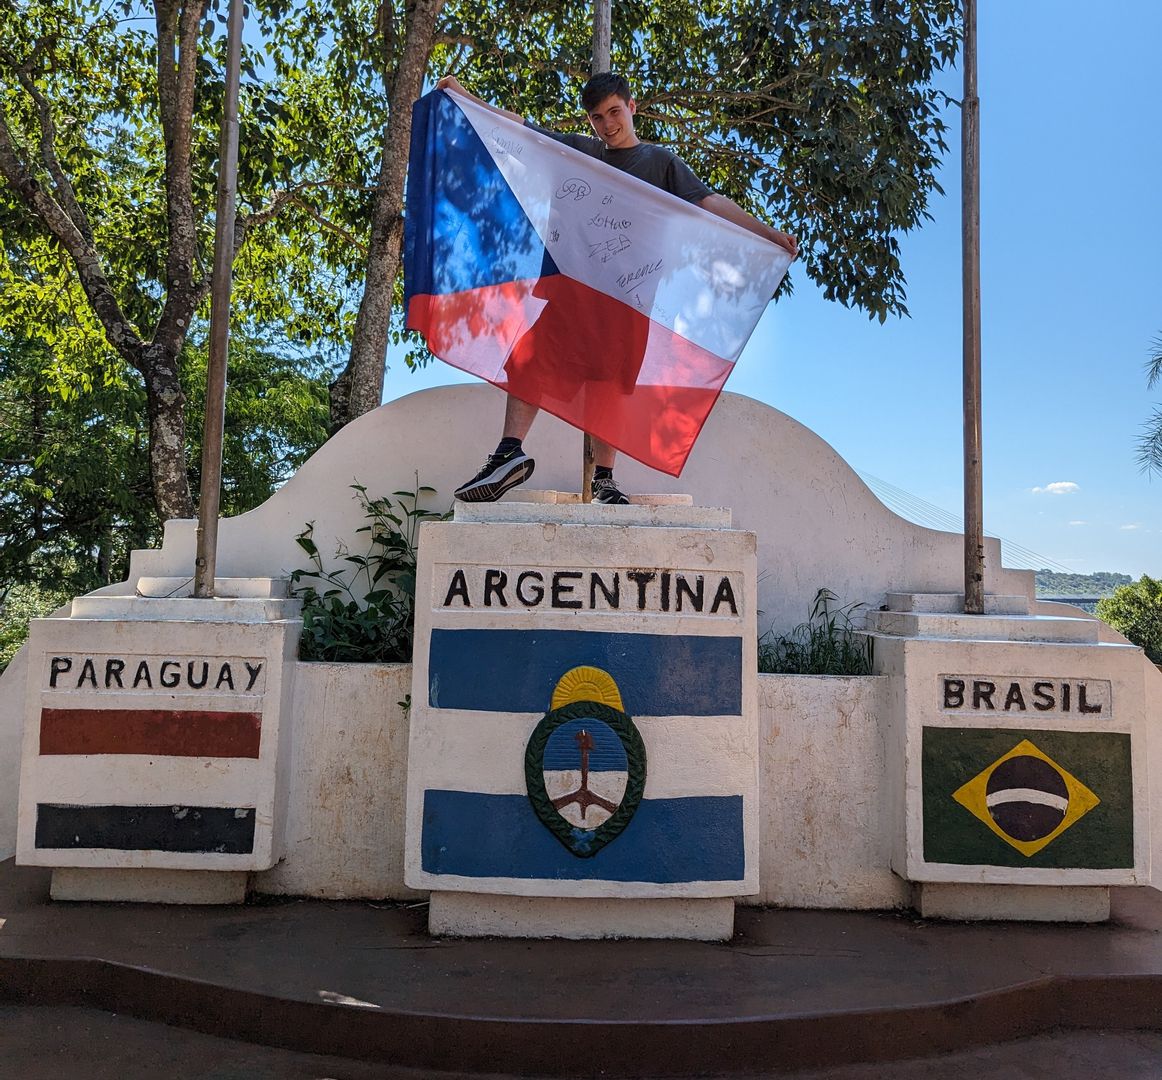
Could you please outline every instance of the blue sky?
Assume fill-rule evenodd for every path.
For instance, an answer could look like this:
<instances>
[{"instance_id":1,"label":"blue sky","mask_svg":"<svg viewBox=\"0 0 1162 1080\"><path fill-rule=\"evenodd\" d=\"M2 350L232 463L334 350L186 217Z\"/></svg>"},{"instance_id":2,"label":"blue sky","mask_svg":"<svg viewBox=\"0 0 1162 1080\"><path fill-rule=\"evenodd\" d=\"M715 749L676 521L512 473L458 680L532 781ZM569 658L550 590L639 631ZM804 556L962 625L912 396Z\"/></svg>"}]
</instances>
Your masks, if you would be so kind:
<instances>
[{"instance_id":1,"label":"blue sky","mask_svg":"<svg viewBox=\"0 0 1162 1080\"><path fill-rule=\"evenodd\" d=\"M1134 464L1134 439L1162 391L1147 392L1144 370L1151 342L1162 333L1162 137L1156 74L1157 43L1162 40L1162 2L1123 0L1105 6L1100 16L1079 0L981 0L978 33L981 116L982 340L985 528L1080 573L1105 570L1162 576L1162 476L1149 481ZM946 194L931 206L935 220L902 240L911 318L881 324L826 300L801 274L793 296L769 308L727 387L771 404L807 425L834 446L851 465L959 516L962 508L959 109L948 110L950 152L940 175ZM415 376L390 357L385 399L468 378L437 361ZM962 76L956 70L943 85L959 98Z\"/></svg>"}]
</instances>

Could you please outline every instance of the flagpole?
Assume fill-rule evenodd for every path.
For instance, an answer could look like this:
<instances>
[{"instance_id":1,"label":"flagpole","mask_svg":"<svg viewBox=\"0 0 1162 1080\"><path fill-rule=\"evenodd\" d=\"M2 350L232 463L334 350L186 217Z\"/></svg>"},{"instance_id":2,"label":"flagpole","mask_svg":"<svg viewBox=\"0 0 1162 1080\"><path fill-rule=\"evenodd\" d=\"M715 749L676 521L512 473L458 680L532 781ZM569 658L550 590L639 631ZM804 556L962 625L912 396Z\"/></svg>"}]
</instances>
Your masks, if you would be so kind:
<instances>
[{"instance_id":1,"label":"flagpole","mask_svg":"<svg viewBox=\"0 0 1162 1080\"><path fill-rule=\"evenodd\" d=\"M982 471L980 271L979 142L979 99L977 95L977 63L976 42L977 20L976 0L965 0L963 46L964 68L964 90L962 102L962 276L963 298L964 519L965 613L984 614L984 568Z\"/></svg>"},{"instance_id":2,"label":"flagpole","mask_svg":"<svg viewBox=\"0 0 1162 1080\"><path fill-rule=\"evenodd\" d=\"M591 76L610 71L611 63L611 0L594 0L592 45ZM593 437L589 433L585 433L583 439L583 461L581 491L582 503L590 503L592 499L592 485L595 463L595 457Z\"/></svg>"},{"instance_id":3,"label":"flagpole","mask_svg":"<svg viewBox=\"0 0 1162 1080\"><path fill-rule=\"evenodd\" d=\"M216 570L216 553L221 486L232 267L233 262L239 128L238 113L241 44L244 0L229 0L225 100L221 132L215 237L211 286L211 319L201 466L201 475L193 595L202 598L213 598Z\"/></svg>"}]
</instances>

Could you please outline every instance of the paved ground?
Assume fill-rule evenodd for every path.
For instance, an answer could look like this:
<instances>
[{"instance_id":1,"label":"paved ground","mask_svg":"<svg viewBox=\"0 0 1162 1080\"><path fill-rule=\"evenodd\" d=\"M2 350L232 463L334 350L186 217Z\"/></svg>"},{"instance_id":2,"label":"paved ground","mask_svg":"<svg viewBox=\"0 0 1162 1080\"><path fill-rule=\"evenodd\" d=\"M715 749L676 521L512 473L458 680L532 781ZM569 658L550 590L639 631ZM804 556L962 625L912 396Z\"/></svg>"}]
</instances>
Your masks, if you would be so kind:
<instances>
[{"instance_id":1,"label":"paved ground","mask_svg":"<svg viewBox=\"0 0 1162 1080\"><path fill-rule=\"evenodd\" d=\"M427 937L424 907L304 901L210 908L51 903L46 872L19 868L0 863L0 1078L334 1078L460 1076L487 1073L566 1076L707 1075L793 1076L806 1080L868 1080L872 1077L1162 1078L1162 895L1150 889L1116 890L1114 923L1095 927L932 923L901 915L739 909L737 937L723 946L689 942L454 941Z\"/></svg>"},{"instance_id":2,"label":"paved ground","mask_svg":"<svg viewBox=\"0 0 1162 1080\"><path fill-rule=\"evenodd\" d=\"M259 1046L83 1008L0 1008L0 1077L24 1080L155 1080L161 1076L169 1080L418 1080L422 1077L443 1080L489 1080L481 1074L430 1072ZM1162 1034L1151 1032L1071 1032L1021 1040L974 1050L900 1062L841 1066L819 1070L748 1074L748 1080L778 1076L787 1080L967 1080L1155 1080L1162 1075Z\"/></svg>"}]
</instances>

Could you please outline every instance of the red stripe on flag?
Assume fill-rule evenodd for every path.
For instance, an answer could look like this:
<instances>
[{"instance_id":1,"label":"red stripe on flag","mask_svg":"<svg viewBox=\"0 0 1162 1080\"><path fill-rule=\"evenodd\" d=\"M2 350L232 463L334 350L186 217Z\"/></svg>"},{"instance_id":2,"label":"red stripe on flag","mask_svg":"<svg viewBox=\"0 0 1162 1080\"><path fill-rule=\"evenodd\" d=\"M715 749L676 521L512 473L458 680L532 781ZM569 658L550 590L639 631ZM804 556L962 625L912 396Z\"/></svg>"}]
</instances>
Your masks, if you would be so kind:
<instances>
[{"instance_id":1,"label":"red stripe on flag","mask_svg":"<svg viewBox=\"0 0 1162 1080\"><path fill-rule=\"evenodd\" d=\"M442 296L414 296L409 307L408 326L423 333L432 352L447 362L480 377L590 433L656 470L678 476L733 366L624 303L561 274L532 281L514 282Z\"/></svg>"},{"instance_id":2,"label":"red stripe on flag","mask_svg":"<svg viewBox=\"0 0 1162 1080\"><path fill-rule=\"evenodd\" d=\"M79 709L45 708L41 710L40 751L42 755L88 755L111 754L189 757L259 758L261 715L257 713L183 710Z\"/></svg>"}]
</instances>

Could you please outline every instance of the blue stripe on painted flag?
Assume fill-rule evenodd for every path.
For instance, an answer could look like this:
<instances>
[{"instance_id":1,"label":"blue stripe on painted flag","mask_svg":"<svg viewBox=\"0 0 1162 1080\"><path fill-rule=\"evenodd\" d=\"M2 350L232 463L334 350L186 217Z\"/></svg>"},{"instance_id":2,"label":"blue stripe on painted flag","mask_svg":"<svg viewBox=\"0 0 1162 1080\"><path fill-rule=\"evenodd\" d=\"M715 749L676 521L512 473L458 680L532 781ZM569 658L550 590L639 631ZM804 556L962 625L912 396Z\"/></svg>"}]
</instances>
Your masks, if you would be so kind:
<instances>
[{"instance_id":1,"label":"blue stripe on painted flag","mask_svg":"<svg viewBox=\"0 0 1162 1080\"><path fill-rule=\"evenodd\" d=\"M606 670L617 683L626 712L632 716L681 716L742 715L742 639L738 637L664 635L551 630L435 629L431 632L429 650L429 703L433 708L506 712L542 713L548 710L555 685L568 670L583 664Z\"/></svg>"},{"instance_id":2,"label":"blue stripe on painted flag","mask_svg":"<svg viewBox=\"0 0 1162 1080\"><path fill-rule=\"evenodd\" d=\"M432 91L414 103L405 218L405 312L413 295L454 293L518 280L523 281L558 272L543 243L489 152L465 114L446 92Z\"/></svg>"},{"instance_id":3,"label":"blue stripe on painted flag","mask_svg":"<svg viewBox=\"0 0 1162 1080\"><path fill-rule=\"evenodd\" d=\"M494 794L430 789L425 791L421 849L425 873L498 878L674 883L697 881L742 881L744 872L742 796L704 796L643 800L627 829L591 858L574 857L537 818L525 794Z\"/></svg>"}]
</instances>

